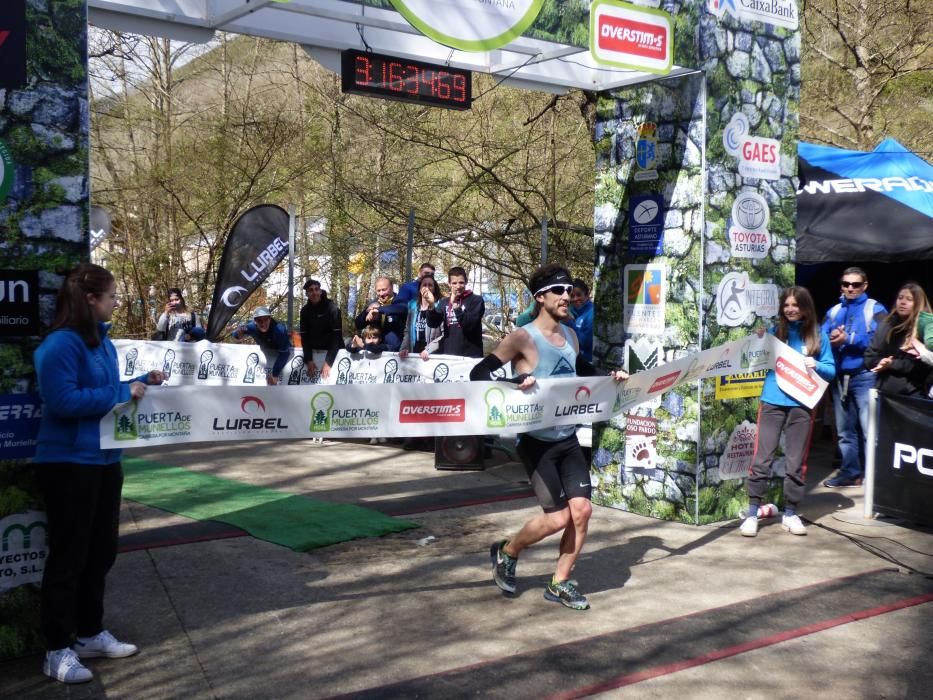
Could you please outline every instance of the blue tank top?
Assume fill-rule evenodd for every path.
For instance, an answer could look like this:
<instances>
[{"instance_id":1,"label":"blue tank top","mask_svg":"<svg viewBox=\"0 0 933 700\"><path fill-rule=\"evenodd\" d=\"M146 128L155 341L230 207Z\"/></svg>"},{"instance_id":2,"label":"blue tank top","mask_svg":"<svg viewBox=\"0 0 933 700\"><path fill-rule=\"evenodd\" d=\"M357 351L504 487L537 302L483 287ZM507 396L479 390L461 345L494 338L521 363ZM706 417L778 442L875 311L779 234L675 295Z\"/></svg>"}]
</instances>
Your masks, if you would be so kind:
<instances>
[{"instance_id":1,"label":"blue tank top","mask_svg":"<svg viewBox=\"0 0 933 700\"><path fill-rule=\"evenodd\" d=\"M577 354L569 330L561 324L560 328L566 342L563 347L557 347L550 343L532 323L523 327L529 334L535 345L538 353L538 361L531 374L539 379L567 376L576 376L575 366ZM529 431L527 434L539 440L556 442L576 433L576 425L564 425Z\"/></svg>"}]
</instances>

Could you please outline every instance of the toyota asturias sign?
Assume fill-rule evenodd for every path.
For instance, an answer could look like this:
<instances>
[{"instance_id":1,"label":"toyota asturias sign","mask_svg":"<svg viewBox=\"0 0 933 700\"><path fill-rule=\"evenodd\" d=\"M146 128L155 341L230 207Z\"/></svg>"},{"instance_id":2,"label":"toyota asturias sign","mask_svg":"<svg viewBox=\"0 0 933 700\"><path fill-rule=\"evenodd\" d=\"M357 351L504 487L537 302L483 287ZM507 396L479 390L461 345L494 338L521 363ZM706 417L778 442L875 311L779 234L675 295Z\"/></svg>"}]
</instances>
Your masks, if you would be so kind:
<instances>
[{"instance_id":1,"label":"toyota asturias sign","mask_svg":"<svg viewBox=\"0 0 933 700\"><path fill-rule=\"evenodd\" d=\"M590 47L592 56L597 63L661 74L669 73L672 65L673 45L673 35L670 15L663 11L610 0L595 0L590 11Z\"/></svg>"}]
</instances>

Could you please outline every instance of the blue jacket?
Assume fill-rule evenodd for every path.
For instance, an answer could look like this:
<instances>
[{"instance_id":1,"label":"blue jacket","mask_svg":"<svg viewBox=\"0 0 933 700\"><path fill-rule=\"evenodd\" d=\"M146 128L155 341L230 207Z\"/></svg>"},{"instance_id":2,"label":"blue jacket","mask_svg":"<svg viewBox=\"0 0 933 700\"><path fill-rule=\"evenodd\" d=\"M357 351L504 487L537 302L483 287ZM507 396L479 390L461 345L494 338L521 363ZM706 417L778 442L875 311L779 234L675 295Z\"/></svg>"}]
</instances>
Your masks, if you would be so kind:
<instances>
[{"instance_id":1,"label":"blue jacket","mask_svg":"<svg viewBox=\"0 0 933 700\"><path fill-rule=\"evenodd\" d=\"M593 326L594 308L592 300L588 300L579 310L571 306L574 318L573 325L578 338L580 349L580 353L587 361L592 363L593 355Z\"/></svg>"},{"instance_id":2,"label":"blue jacket","mask_svg":"<svg viewBox=\"0 0 933 700\"><path fill-rule=\"evenodd\" d=\"M848 337L845 344L832 349L837 368L841 374L853 374L865 371L863 357L879 324L884 318L887 312L884 306L874 300L870 300L865 292L850 302L844 296L840 296L840 302L828 311L822 325L823 332L829 335L834 328L844 326ZM866 310L869 314L868 323L866 326Z\"/></svg>"},{"instance_id":3,"label":"blue jacket","mask_svg":"<svg viewBox=\"0 0 933 700\"><path fill-rule=\"evenodd\" d=\"M285 324L273 320L267 333L262 333L255 322L251 320L247 323L243 334L238 329L231 334L234 339L240 339L244 333L252 337L266 354L278 353L271 371L273 376L278 377L290 358L292 346L291 339Z\"/></svg>"},{"instance_id":4,"label":"blue jacket","mask_svg":"<svg viewBox=\"0 0 933 700\"><path fill-rule=\"evenodd\" d=\"M774 369L767 372L760 400L777 406L803 406L799 402L789 396L779 388ZM823 380L832 381L836 373L836 369L827 333L821 331L820 348L819 355L816 359L815 371ZM806 345L800 334L801 321L789 323L788 334L786 344L806 356ZM775 335L776 328L772 327L769 331L770 334Z\"/></svg>"},{"instance_id":5,"label":"blue jacket","mask_svg":"<svg viewBox=\"0 0 933 700\"><path fill-rule=\"evenodd\" d=\"M122 449L101 450L99 438L99 421L118 404L131 400L129 383L133 381L146 381L146 374L127 380L126 384L120 381L117 353L107 334L109 327L100 323L101 344L92 350L75 331L68 329L57 330L48 335L35 352L35 362L39 391L43 404L34 463L63 462L102 465L120 462Z\"/></svg>"}]
</instances>

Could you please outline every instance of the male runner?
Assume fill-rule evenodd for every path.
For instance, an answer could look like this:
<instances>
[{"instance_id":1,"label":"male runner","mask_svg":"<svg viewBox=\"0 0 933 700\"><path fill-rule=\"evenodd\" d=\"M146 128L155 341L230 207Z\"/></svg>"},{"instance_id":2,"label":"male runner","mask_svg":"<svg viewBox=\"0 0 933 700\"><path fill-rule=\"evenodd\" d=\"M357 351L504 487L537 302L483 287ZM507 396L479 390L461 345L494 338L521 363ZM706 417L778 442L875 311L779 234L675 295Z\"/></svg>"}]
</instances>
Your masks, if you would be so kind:
<instances>
[{"instance_id":1,"label":"male runner","mask_svg":"<svg viewBox=\"0 0 933 700\"><path fill-rule=\"evenodd\" d=\"M516 589L516 565L521 552L527 547L562 530L556 571L544 594L545 598L577 610L586 610L590 604L569 577L584 543L592 510L589 466L576 437L576 425L567 425L531 431L520 436L518 451L540 504L544 512L528 521L515 536L492 545L493 579L503 592L513 595ZM575 332L561 322L568 318L572 279L567 269L551 263L536 270L529 282L538 312L533 322L512 332L471 371L471 380L490 380L490 374L507 362L512 362L515 383L524 391L533 387L537 379L564 376L591 376L596 374L595 368L580 356ZM627 372L616 371L609 373L617 381L628 379Z\"/></svg>"}]
</instances>

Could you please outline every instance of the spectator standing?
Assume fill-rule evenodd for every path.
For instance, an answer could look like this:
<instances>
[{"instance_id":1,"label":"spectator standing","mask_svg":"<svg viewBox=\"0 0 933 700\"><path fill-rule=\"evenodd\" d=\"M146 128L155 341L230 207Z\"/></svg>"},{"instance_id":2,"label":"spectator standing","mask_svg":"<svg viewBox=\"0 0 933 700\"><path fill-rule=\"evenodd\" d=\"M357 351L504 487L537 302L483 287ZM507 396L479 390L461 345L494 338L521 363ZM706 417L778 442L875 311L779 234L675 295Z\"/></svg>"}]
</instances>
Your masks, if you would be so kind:
<instances>
[{"instance_id":1,"label":"spectator standing","mask_svg":"<svg viewBox=\"0 0 933 700\"><path fill-rule=\"evenodd\" d=\"M399 291L394 300L399 303L407 303L417 298L421 279L428 276L434 277L436 268L431 262L425 262L420 265L417 278L400 286Z\"/></svg>"},{"instance_id":2,"label":"spectator standing","mask_svg":"<svg viewBox=\"0 0 933 700\"><path fill-rule=\"evenodd\" d=\"M868 280L866 272L858 267L849 267L842 273L840 302L827 312L822 325L832 347L836 370L836 378L831 387L835 425L842 462L836 477L825 480L822 485L832 488L856 487L861 485L864 471L869 414L868 402L870 389L874 386L875 377L865 366L863 357L886 311L883 305L867 296Z\"/></svg>"},{"instance_id":3,"label":"spectator standing","mask_svg":"<svg viewBox=\"0 0 933 700\"><path fill-rule=\"evenodd\" d=\"M240 326L231 334L234 339L239 340L246 336L252 337L259 346L265 356L266 362L266 376L267 384L275 386L278 382L278 378L290 358L292 346L290 335L285 324L274 320L268 307L260 306L253 313L252 320L246 324Z\"/></svg>"},{"instance_id":4,"label":"spectator standing","mask_svg":"<svg viewBox=\"0 0 933 700\"><path fill-rule=\"evenodd\" d=\"M408 305L407 321L403 338L399 352L399 357L403 359L413 352L420 355L421 359L426 361L429 355L438 351L443 335L443 316L435 307L440 296L440 289L433 276L427 276L420 279L418 298L410 301Z\"/></svg>"},{"instance_id":5,"label":"spectator standing","mask_svg":"<svg viewBox=\"0 0 933 700\"><path fill-rule=\"evenodd\" d=\"M928 299L922 288L914 282L908 282L900 288L892 311L879 327L864 357L865 365L876 379L876 388L880 391L907 396L926 397L929 383L933 380L933 369L919 358L919 351L914 342L917 334L918 320L921 313L931 311Z\"/></svg>"},{"instance_id":6,"label":"spectator standing","mask_svg":"<svg viewBox=\"0 0 933 700\"><path fill-rule=\"evenodd\" d=\"M138 652L136 645L118 641L103 627L105 579L116 559L122 484L121 450L100 448L99 423L119 403L142 398L148 385L163 383L163 373L156 370L121 384L116 351L107 335L110 321L117 303L114 279L110 272L96 265L85 263L68 273L57 297L55 318L50 331L35 353L35 364L43 407L34 462L37 483L44 499L48 528L48 557L45 562L40 595L40 623L47 647L42 670L47 676L67 684L87 682L94 676L79 659L99 657L118 658L130 656Z\"/></svg>"},{"instance_id":7,"label":"spectator standing","mask_svg":"<svg viewBox=\"0 0 933 700\"><path fill-rule=\"evenodd\" d=\"M393 282L389 277L381 276L375 280L375 288L376 298L368 302L365 310L355 317L355 326L358 331L362 331L367 325L378 325L381 330L384 342L389 350L395 352L399 350L405 330L407 303L401 303L393 292Z\"/></svg>"},{"instance_id":8,"label":"spectator standing","mask_svg":"<svg viewBox=\"0 0 933 700\"><path fill-rule=\"evenodd\" d=\"M740 526L740 534L746 537L757 536L759 506L767 492L775 455L782 431L785 436L784 514L782 520L782 529L794 535L807 535L806 529L797 513L797 509L804 496L806 465L813 423L813 411L783 391L778 384L774 369L767 373L760 399L755 451L746 484L749 502L748 515ZM779 318L777 326L768 331L777 338L805 356L806 370L815 372L826 381L832 381L836 372L829 336L820 327L812 298L808 290L802 287L793 286L783 290L779 298ZM758 330L759 338L765 333L763 328Z\"/></svg>"},{"instance_id":9,"label":"spectator standing","mask_svg":"<svg viewBox=\"0 0 933 700\"><path fill-rule=\"evenodd\" d=\"M455 266L448 271L448 283L450 287L450 296L441 300L437 307L443 318L443 338L440 351L445 354L469 357L483 357L482 320L485 314L485 303L483 297L466 288L467 274L463 267Z\"/></svg>"},{"instance_id":10,"label":"spectator standing","mask_svg":"<svg viewBox=\"0 0 933 700\"><path fill-rule=\"evenodd\" d=\"M580 346L580 353L587 361L593 363L593 325L594 307L590 297L590 290L587 284L580 278L574 278L573 283L573 290L571 294L571 312L573 316L573 324Z\"/></svg>"},{"instance_id":11,"label":"spectator standing","mask_svg":"<svg viewBox=\"0 0 933 700\"><path fill-rule=\"evenodd\" d=\"M307 373L311 378L319 371L313 359L313 350L326 350L325 362L320 369L320 376L324 379L328 378L337 353L343 345L342 324L342 313L334 302L327 298L327 293L322 289L319 280L309 279L303 285L309 301L300 310L300 330L302 347Z\"/></svg>"},{"instance_id":12,"label":"spectator standing","mask_svg":"<svg viewBox=\"0 0 933 700\"><path fill-rule=\"evenodd\" d=\"M180 342L188 342L200 340L206 336L197 312L188 310L181 289L175 287L168 289L168 300L164 310L157 322L155 339Z\"/></svg>"}]
</instances>

